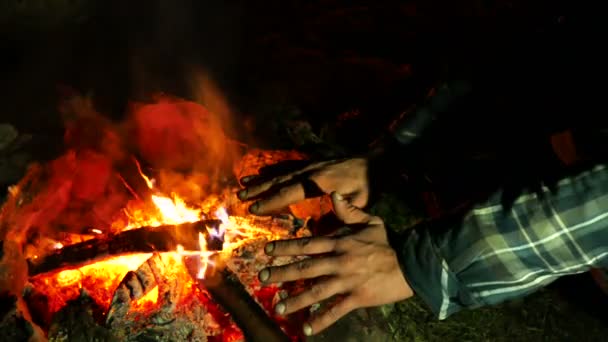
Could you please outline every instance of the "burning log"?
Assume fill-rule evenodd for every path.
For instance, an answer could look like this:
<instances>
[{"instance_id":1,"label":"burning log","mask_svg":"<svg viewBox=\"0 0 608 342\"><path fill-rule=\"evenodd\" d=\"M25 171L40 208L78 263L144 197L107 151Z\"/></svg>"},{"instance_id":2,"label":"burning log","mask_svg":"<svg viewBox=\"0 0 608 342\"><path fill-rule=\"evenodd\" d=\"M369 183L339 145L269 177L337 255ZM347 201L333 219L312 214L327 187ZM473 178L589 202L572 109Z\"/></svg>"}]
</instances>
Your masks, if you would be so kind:
<instances>
[{"instance_id":1,"label":"burning log","mask_svg":"<svg viewBox=\"0 0 608 342\"><path fill-rule=\"evenodd\" d=\"M189 276L184 273L184 278L179 276L184 270L180 258L154 253L151 257L141 264L137 270L127 273L115 291L103 326L110 330L116 339L122 341L206 341L208 324L208 317L205 302L201 302L195 294L184 301L182 296L184 292L192 288Z\"/></svg>"},{"instance_id":2,"label":"burning log","mask_svg":"<svg viewBox=\"0 0 608 342\"><path fill-rule=\"evenodd\" d=\"M289 337L280 328L267 314L263 309L248 293L235 275L217 258L215 267L208 269L205 275L204 279L198 279L194 276L198 273L199 259L195 257L185 257L184 262L190 273L197 282L198 287L209 292L214 300L218 303L226 310L241 329L247 341L260 342L279 342L290 341Z\"/></svg>"},{"instance_id":3,"label":"burning log","mask_svg":"<svg viewBox=\"0 0 608 342\"><path fill-rule=\"evenodd\" d=\"M136 301L146 295L156 286L163 287L162 271L163 265L159 254L155 253L147 260L135 271L131 271L127 273L115 291L106 317L106 325L111 325L115 317L124 317L130 309L132 301Z\"/></svg>"},{"instance_id":4,"label":"burning log","mask_svg":"<svg viewBox=\"0 0 608 342\"><path fill-rule=\"evenodd\" d=\"M216 237L208 231L218 231L222 221L216 220L203 220L195 222L176 225L152 227L146 227L130 230L113 235L96 238L80 243L67 246L39 259L28 259L28 267L29 276L32 276L61 269L75 268L114 256L137 253L168 252L177 250L179 244L186 250L199 250L199 234L204 234L207 241L207 250L221 250L223 237Z\"/></svg>"},{"instance_id":5,"label":"burning log","mask_svg":"<svg viewBox=\"0 0 608 342\"><path fill-rule=\"evenodd\" d=\"M280 328L253 299L246 291L243 286L230 271L225 270L210 278L198 282L205 287L216 301L221 304L224 309L229 312L236 323L242 329L247 341L260 342L278 342L289 341L288 337Z\"/></svg>"}]
</instances>

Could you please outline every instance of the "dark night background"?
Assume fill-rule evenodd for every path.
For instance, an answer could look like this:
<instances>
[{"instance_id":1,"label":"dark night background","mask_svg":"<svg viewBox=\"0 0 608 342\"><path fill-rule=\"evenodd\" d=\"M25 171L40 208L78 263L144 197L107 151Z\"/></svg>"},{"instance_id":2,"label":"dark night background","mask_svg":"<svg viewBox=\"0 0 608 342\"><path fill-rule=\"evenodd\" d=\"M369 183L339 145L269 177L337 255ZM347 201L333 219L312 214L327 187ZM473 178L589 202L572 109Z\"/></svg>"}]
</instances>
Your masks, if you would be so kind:
<instances>
[{"instance_id":1,"label":"dark night background","mask_svg":"<svg viewBox=\"0 0 608 342\"><path fill-rule=\"evenodd\" d=\"M433 179L433 188L447 207L508 181L524 185L533 182L556 164L549 140L551 134L569 129L585 141L584 157L603 159L606 143L604 96L606 57L604 50L605 23L588 4L562 1L484 0L343 1L333 0L247 2L243 1L143 0L125 1L65 0L61 1L5 0L0 5L1 76L0 81L0 123L9 123L31 136L17 157L0 154L0 183L3 187L16 181L27 160L53 157L61 147L62 124L57 109L62 84L93 95L96 108L117 121L124 115L129 100L143 100L160 91L186 98L193 97L188 77L192 66L204 66L234 107L238 138L262 147L291 148L298 144L288 132L295 122L309 122L313 133L325 142L320 148L337 147L351 153L362 152L401 112L422 101L431 87L444 80L462 78L474 81L475 93L455 105L410 158ZM464 340L557 340L605 338L605 300L584 277L565 281L523 302L458 315L444 323L433 322L421 306L397 306L390 319L401 338Z\"/></svg>"}]
</instances>

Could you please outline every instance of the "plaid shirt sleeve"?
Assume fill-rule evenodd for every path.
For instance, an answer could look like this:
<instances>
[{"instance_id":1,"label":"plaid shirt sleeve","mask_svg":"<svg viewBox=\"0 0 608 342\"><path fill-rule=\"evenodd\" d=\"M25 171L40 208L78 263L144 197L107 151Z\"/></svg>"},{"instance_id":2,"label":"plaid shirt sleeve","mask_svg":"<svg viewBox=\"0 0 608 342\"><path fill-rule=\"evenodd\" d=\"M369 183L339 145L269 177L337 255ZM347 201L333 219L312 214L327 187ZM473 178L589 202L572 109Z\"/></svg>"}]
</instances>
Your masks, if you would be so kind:
<instances>
[{"instance_id":1,"label":"plaid shirt sleeve","mask_svg":"<svg viewBox=\"0 0 608 342\"><path fill-rule=\"evenodd\" d=\"M608 268L608 168L603 164L575 176L562 179L558 182L556 191L543 187L541 196L534 192L523 193L508 210L501 205L501 192L497 192L484 203L475 207L457 222L439 227L416 227L395 244L404 273L415 293L428 303L441 320L462 309L494 304L513 298L526 295L550 283L563 275L585 272L593 267Z\"/></svg>"}]
</instances>

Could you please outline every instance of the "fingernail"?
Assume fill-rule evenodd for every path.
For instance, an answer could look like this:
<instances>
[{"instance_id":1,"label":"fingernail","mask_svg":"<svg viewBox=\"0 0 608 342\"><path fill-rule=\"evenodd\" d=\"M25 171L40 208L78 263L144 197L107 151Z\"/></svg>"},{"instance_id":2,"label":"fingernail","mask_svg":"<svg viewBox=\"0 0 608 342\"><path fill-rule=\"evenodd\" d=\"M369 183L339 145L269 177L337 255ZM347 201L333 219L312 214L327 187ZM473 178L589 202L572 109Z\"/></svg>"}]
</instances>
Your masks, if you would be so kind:
<instances>
[{"instance_id":1,"label":"fingernail","mask_svg":"<svg viewBox=\"0 0 608 342\"><path fill-rule=\"evenodd\" d=\"M280 315L281 315L285 312L286 308L285 304L280 302L275 307L275 312Z\"/></svg>"},{"instance_id":2,"label":"fingernail","mask_svg":"<svg viewBox=\"0 0 608 342\"><path fill-rule=\"evenodd\" d=\"M260 205L259 206L259 202L257 202L253 204L249 207L249 211L254 214L258 213Z\"/></svg>"},{"instance_id":3,"label":"fingernail","mask_svg":"<svg viewBox=\"0 0 608 342\"><path fill-rule=\"evenodd\" d=\"M311 336L312 334L312 328L310 324L306 323L304 323L302 329L303 332L305 336Z\"/></svg>"},{"instance_id":4,"label":"fingernail","mask_svg":"<svg viewBox=\"0 0 608 342\"><path fill-rule=\"evenodd\" d=\"M258 277L260 281L264 282L268 280L270 276L270 272L269 269L266 268L259 272Z\"/></svg>"},{"instance_id":5,"label":"fingernail","mask_svg":"<svg viewBox=\"0 0 608 342\"><path fill-rule=\"evenodd\" d=\"M247 190L243 190L239 191L237 195L239 199L243 200L246 199L247 195Z\"/></svg>"},{"instance_id":6,"label":"fingernail","mask_svg":"<svg viewBox=\"0 0 608 342\"><path fill-rule=\"evenodd\" d=\"M340 201L344 200L344 197L340 194L336 192L334 192L334 198L339 201Z\"/></svg>"},{"instance_id":7,"label":"fingernail","mask_svg":"<svg viewBox=\"0 0 608 342\"><path fill-rule=\"evenodd\" d=\"M274 242L270 242L266 244L264 248L265 253L269 255L270 254L272 253L275 247L275 243Z\"/></svg>"},{"instance_id":8,"label":"fingernail","mask_svg":"<svg viewBox=\"0 0 608 342\"><path fill-rule=\"evenodd\" d=\"M288 298L288 294L287 291L283 290L282 289L279 293L279 298L280 296L281 300L284 300Z\"/></svg>"}]
</instances>

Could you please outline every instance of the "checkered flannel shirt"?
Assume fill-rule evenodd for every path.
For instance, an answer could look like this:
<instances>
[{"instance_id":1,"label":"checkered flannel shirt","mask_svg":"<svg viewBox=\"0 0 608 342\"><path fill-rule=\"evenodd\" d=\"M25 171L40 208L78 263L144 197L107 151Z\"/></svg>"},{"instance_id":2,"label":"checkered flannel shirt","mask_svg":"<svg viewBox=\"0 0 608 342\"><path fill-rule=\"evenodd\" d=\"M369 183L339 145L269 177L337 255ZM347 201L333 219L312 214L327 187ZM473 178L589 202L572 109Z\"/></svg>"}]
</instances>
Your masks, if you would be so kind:
<instances>
[{"instance_id":1,"label":"checkered flannel shirt","mask_svg":"<svg viewBox=\"0 0 608 342\"><path fill-rule=\"evenodd\" d=\"M494 304L531 293L564 275L586 272L593 267L608 268L608 167L601 165L577 175L558 181L556 192L543 186L541 196L536 192L528 192L518 197L509 210L501 205L501 192L494 193L486 202L475 207L460 220L443 227L420 226L412 229L406 237L399 239L396 246L404 273L415 293L428 303L441 320L464 308L472 308Z\"/></svg>"}]
</instances>

